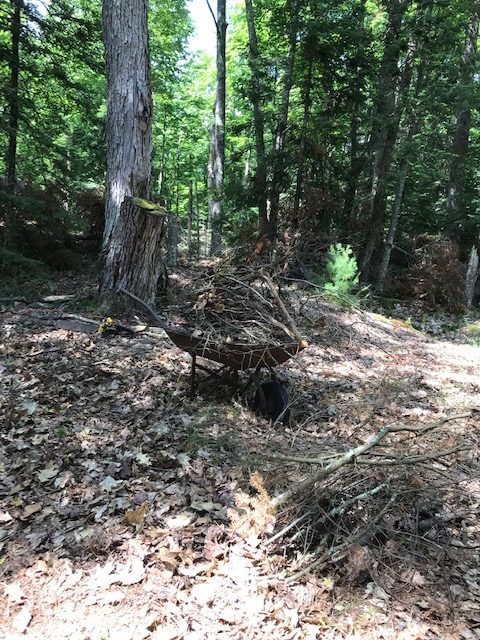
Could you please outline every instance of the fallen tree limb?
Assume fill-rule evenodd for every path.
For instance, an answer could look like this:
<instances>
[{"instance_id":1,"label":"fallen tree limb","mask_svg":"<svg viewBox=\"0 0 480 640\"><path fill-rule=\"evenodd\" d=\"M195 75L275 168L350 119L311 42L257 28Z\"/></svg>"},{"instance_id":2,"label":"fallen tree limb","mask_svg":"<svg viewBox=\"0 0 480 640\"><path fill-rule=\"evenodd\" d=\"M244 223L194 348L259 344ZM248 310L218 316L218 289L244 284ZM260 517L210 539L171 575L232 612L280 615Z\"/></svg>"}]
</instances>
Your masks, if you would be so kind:
<instances>
[{"instance_id":1,"label":"fallen tree limb","mask_svg":"<svg viewBox=\"0 0 480 640\"><path fill-rule=\"evenodd\" d=\"M418 434L423 434L449 422L463 418L469 417L471 413L466 413L446 417L419 427L400 424L387 425L378 432L369 438L365 443L346 452L326 466L286 491L272 499L272 505L275 509L283 505L289 501L295 496L310 489L314 485L321 480L330 475L342 467L355 461L360 456L376 446L387 436L392 433L403 432L410 432Z\"/></svg>"},{"instance_id":2,"label":"fallen tree limb","mask_svg":"<svg viewBox=\"0 0 480 640\"><path fill-rule=\"evenodd\" d=\"M269 288L272 295L276 302L278 307L285 318L297 340L301 343L305 338L301 335L285 305L281 299L275 286L270 277L263 273L262 276L263 279L266 283Z\"/></svg>"},{"instance_id":3,"label":"fallen tree limb","mask_svg":"<svg viewBox=\"0 0 480 640\"><path fill-rule=\"evenodd\" d=\"M402 458L401 457L388 460L374 459L357 459L356 464L366 465L385 466L406 465L415 464L429 460L439 459L460 451L465 451L470 448L466 445L459 445L449 449L436 451L429 454L413 456Z\"/></svg>"}]
</instances>

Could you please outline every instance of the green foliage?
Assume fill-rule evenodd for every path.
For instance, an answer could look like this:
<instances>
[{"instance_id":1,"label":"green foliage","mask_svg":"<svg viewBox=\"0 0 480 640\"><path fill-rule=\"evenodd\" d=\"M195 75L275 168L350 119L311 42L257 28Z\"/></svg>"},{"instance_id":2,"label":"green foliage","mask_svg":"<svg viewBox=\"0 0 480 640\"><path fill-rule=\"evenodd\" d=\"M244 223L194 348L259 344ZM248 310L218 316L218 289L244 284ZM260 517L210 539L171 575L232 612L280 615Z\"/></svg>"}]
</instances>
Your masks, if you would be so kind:
<instances>
[{"instance_id":1,"label":"green foliage","mask_svg":"<svg viewBox=\"0 0 480 640\"><path fill-rule=\"evenodd\" d=\"M316 285L317 289L322 295L343 305L352 306L357 305L361 298L365 298L368 292L368 287L359 288L359 272L356 259L350 245L344 245L338 243L329 247L326 258L323 274L309 273L309 280Z\"/></svg>"},{"instance_id":2,"label":"green foliage","mask_svg":"<svg viewBox=\"0 0 480 640\"><path fill-rule=\"evenodd\" d=\"M30 275L34 278L41 280L45 280L49 278L50 274L48 267L42 261L25 256L18 252L0 246L0 273L2 270L6 271L9 276L16 275L21 273Z\"/></svg>"},{"instance_id":3,"label":"green foliage","mask_svg":"<svg viewBox=\"0 0 480 640\"><path fill-rule=\"evenodd\" d=\"M285 174L281 181L281 224L316 239L318 230L341 238L345 244L330 247L323 277L316 276L319 286L331 296L350 296L358 289L358 271L348 241L360 250L369 221L375 136L379 130L374 108L382 98L378 80L386 43L389 3L378 0L324 0L255 0L254 10L259 52L258 69L265 129L265 147L271 180L279 109L282 102L290 31L295 25L296 47L284 153ZM17 178L37 191L47 191L53 183L59 196L54 207L19 193L13 198L0 195L4 204L20 208L22 218L35 222L29 228L50 236L54 225L75 233L82 231L76 193L103 184L105 159L105 85L101 31L101 3L96 0L52 0L46 4L25 0L22 7L19 92L20 115L17 150ZM463 82L460 72L471 2L453 0L448 3L410 3L402 21L397 86L400 128L387 181L387 213L393 206L402 160L408 157L409 169L397 237L404 239L420 233L441 233L445 218L447 188L459 99L465 94L469 99L471 124L465 180L464 218L458 232L464 246L471 246L478 235L480 220L480 82ZM153 99L153 190L185 230L190 183L194 192L194 227L204 235L208 206L206 175L209 149L208 128L212 121L215 73L214 59L203 53L190 54L186 46L192 27L185 0L152 0L149 4L149 18ZM233 244L252 238L256 229L256 160L245 10L243 1L229 4L227 55L227 104L224 241ZM10 25L14 3L0 4L0 83L5 89L0 95L0 175L4 174L9 131ZM340 215L354 159L359 161L351 219L346 220ZM311 225L304 229L291 215L300 166L304 172L300 199L301 217ZM391 258L402 267L408 260L405 253L394 251ZM423 27L417 23L419 6L429 6ZM410 140L406 134L415 119L419 125ZM377 235L385 234L387 223L385 216ZM310 91L309 109L304 105L308 87ZM309 194L324 194L323 202ZM328 245L331 235L320 242Z\"/></svg>"},{"instance_id":4,"label":"green foliage","mask_svg":"<svg viewBox=\"0 0 480 640\"><path fill-rule=\"evenodd\" d=\"M342 295L350 294L357 287L359 280L359 273L356 259L350 245L343 245L338 243L329 247L325 267L325 283L324 287L325 291Z\"/></svg>"}]
</instances>

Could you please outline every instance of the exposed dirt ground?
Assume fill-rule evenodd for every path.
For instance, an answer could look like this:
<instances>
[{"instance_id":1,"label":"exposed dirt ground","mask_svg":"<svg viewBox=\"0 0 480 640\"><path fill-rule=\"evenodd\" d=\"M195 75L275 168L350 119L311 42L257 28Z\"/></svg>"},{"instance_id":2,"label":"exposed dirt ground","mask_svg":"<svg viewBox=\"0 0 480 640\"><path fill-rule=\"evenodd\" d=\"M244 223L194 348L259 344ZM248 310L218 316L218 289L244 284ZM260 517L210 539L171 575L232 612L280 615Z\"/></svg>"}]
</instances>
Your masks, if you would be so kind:
<instances>
[{"instance_id":1,"label":"exposed dirt ground","mask_svg":"<svg viewBox=\"0 0 480 640\"><path fill-rule=\"evenodd\" d=\"M0 304L0 544L2 584L0 638L143 639L263 638L276 639L378 638L408 640L424 638L480 638L479 433L480 349L458 334L450 341L430 338L399 322L364 312L341 312L317 298L307 301L296 321L311 345L276 372L290 394L293 415L289 426L275 425L252 414L247 399L221 381L208 381L194 398L188 396L190 357L163 336L96 333L95 326L68 316L73 310L50 309L48 305ZM388 444L346 466L273 513L268 501L319 468L304 460L346 452L391 423L417 427L457 414L465 416L423 433L401 432L387 437ZM62 293L77 293L77 283L66 281ZM101 318L75 309L78 314L99 322Z\"/></svg>"}]
</instances>

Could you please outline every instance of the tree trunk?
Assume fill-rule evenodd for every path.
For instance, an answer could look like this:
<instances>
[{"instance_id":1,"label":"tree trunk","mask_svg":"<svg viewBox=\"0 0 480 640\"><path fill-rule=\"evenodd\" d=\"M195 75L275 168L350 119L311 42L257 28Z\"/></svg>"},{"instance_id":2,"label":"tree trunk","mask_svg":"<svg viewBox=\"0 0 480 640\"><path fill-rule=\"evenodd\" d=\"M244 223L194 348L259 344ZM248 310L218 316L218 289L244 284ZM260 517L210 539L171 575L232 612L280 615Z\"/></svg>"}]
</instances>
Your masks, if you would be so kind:
<instances>
[{"instance_id":1,"label":"tree trunk","mask_svg":"<svg viewBox=\"0 0 480 640\"><path fill-rule=\"evenodd\" d=\"M264 122L262 110L262 106L259 63L258 56L258 48L252 4L252 0L245 0L246 14L249 38L249 63L251 74L251 91L250 98L252 103L256 146L256 157L257 163L255 181L255 189L258 206L258 228L260 236L268 235L269 229L267 214L267 174L264 139Z\"/></svg>"},{"instance_id":2,"label":"tree trunk","mask_svg":"<svg viewBox=\"0 0 480 640\"><path fill-rule=\"evenodd\" d=\"M191 178L189 182L188 205L188 218L187 237L188 257L191 258L192 256L192 248L193 250L192 241L193 217L193 182Z\"/></svg>"},{"instance_id":3,"label":"tree trunk","mask_svg":"<svg viewBox=\"0 0 480 640\"><path fill-rule=\"evenodd\" d=\"M6 157L6 190L11 195L15 194L17 177L16 171L17 159L17 141L19 118L19 90L18 86L20 65L20 43L22 0L11 0L13 10L11 22L10 80L7 92L8 134L8 145ZM13 202L8 202L5 208L5 227L4 244L6 248L13 248L17 243L17 228L16 211Z\"/></svg>"},{"instance_id":4,"label":"tree trunk","mask_svg":"<svg viewBox=\"0 0 480 640\"><path fill-rule=\"evenodd\" d=\"M477 43L479 24L478 3L472 2L472 13L466 26L465 45L458 88L457 118L452 150L449 179L447 191L447 213L445 225L445 232L453 236L457 235L464 216L463 206L465 177L465 166L468 149L471 120L471 110L467 87L471 86L475 76L476 70Z\"/></svg>"},{"instance_id":5,"label":"tree trunk","mask_svg":"<svg viewBox=\"0 0 480 640\"><path fill-rule=\"evenodd\" d=\"M402 205L405 186L409 168L409 160L405 157L400 168L395 199L384 249L379 269L376 285L377 291L382 291L383 289L393 247Z\"/></svg>"},{"instance_id":6,"label":"tree trunk","mask_svg":"<svg viewBox=\"0 0 480 640\"><path fill-rule=\"evenodd\" d=\"M465 281L465 292L466 304L468 308L471 308L472 306L479 269L479 259L478 252L475 246L472 246L468 263L467 271Z\"/></svg>"},{"instance_id":7,"label":"tree trunk","mask_svg":"<svg viewBox=\"0 0 480 640\"><path fill-rule=\"evenodd\" d=\"M104 302L110 292L121 286L149 303L154 299L158 280L163 266L161 260L161 244L164 232L163 218L147 214L131 202L131 197L150 198L152 140L151 136L152 100L151 94L146 0L104 0L102 16L106 63L107 93L107 123L106 128L107 150L106 203L106 219L102 251L103 261L100 286L100 293Z\"/></svg>"},{"instance_id":8,"label":"tree trunk","mask_svg":"<svg viewBox=\"0 0 480 640\"><path fill-rule=\"evenodd\" d=\"M216 95L214 110L214 122L210 129L210 153L208 167L209 215L211 226L211 238L210 255L219 255L222 245L223 203L224 196L223 191L225 154L225 89L226 77L226 33L227 29L226 14L226 0L217 0L217 11L216 22L217 42L216 65L217 72Z\"/></svg>"},{"instance_id":9,"label":"tree trunk","mask_svg":"<svg viewBox=\"0 0 480 640\"><path fill-rule=\"evenodd\" d=\"M370 195L370 212L367 238L361 265L362 277L365 281L369 274L371 257L381 237L386 199L387 180L398 129L399 114L396 110L396 94L399 58L401 53L401 34L403 17L408 4L408 0L390 0L388 11L388 22L384 39L385 45L379 76L376 100L376 114L374 120L374 161Z\"/></svg>"},{"instance_id":10,"label":"tree trunk","mask_svg":"<svg viewBox=\"0 0 480 640\"><path fill-rule=\"evenodd\" d=\"M428 57L428 53L423 46L422 51L422 57L418 67L417 77L414 94L414 103L413 110L411 114L411 120L403 146L403 159L401 160L394 205L393 208L383 254L377 278L376 287L377 291L382 291L383 289L390 261L391 254L394 244L401 212L406 181L411 165L411 155L410 146L414 138L420 130L421 126L421 118L419 114L419 110L418 99L425 86L427 77L426 68L426 61ZM431 10L432 4L431 0L427 0L428 4L428 9ZM427 22L424 27L429 27Z\"/></svg>"},{"instance_id":11,"label":"tree trunk","mask_svg":"<svg viewBox=\"0 0 480 640\"><path fill-rule=\"evenodd\" d=\"M173 212L170 212L167 219L166 242L166 264L170 267L177 267L178 253L179 230L178 217Z\"/></svg>"},{"instance_id":12,"label":"tree trunk","mask_svg":"<svg viewBox=\"0 0 480 640\"><path fill-rule=\"evenodd\" d=\"M164 183L166 163L166 138L167 120L165 115L163 123L162 140L160 155L160 166L157 184L158 190L158 197L162 200L164 188Z\"/></svg>"},{"instance_id":13,"label":"tree trunk","mask_svg":"<svg viewBox=\"0 0 480 640\"><path fill-rule=\"evenodd\" d=\"M304 106L299 154L293 210L293 226L297 227L299 223L299 212L302 193L305 159L308 122L310 113L311 99L311 93L313 70L313 56L309 57L307 75L305 80L304 95L303 101Z\"/></svg>"},{"instance_id":14,"label":"tree trunk","mask_svg":"<svg viewBox=\"0 0 480 640\"><path fill-rule=\"evenodd\" d=\"M291 0L288 4L290 19L289 48L284 71L280 105L278 115L278 119L274 139L271 182L270 187L270 194L269 231L271 239L274 240L276 235L281 189L285 171L285 158L284 149L288 119L290 95L293 82L293 74L297 40L298 20L298 4L297 0Z\"/></svg>"},{"instance_id":15,"label":"tree trunk","mask_svg":"<svg viewBox=\"0 0 480 640\"><path fill-rule=\"evenodd\" d=\"M201 247L200 224L200 212L198 192L198 187L197 180L195 177L194 182L194 196L195 200L196 222L196 256L199 260L201 253Z\"/></svg>"},{"instance_id":16,"label":"tree trunk","mask_svg":"<svg viewBox=\"0 0 480 640\"><path fill-rule=\"evenodd\" d=\"M344 195L344 201L342 214L340 225L343 231L348 230L351 226L353 210L360 176L366 164L367 156L365 152L359 155L360 146L358 139L358 127L360 120L359 111L359 107L362 101L362 93L364 82L364 73L362 73L362 67L356 59L353 66L352 72L355 78L354 83L352 99L353 104L352 113L350 124L350 165ZM364 54L365 44L364 32L365 12L365 0L361 0L358 15L358 28L361 35L359 39L359 46L357 54L358 58L362 58Z\"/></svg>"}]
</instances>

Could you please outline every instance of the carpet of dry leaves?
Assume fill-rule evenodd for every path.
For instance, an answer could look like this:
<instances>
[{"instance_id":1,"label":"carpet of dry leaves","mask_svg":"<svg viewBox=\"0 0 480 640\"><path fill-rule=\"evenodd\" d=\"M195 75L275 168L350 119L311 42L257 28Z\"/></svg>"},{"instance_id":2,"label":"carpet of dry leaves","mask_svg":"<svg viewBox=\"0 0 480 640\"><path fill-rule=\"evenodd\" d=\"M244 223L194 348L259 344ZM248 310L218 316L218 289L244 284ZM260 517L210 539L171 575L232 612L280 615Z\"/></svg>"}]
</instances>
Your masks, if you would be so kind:
<instances>
[{"instance_id":1,"label":"carpet of dry leaves","mask_svg":"<svg viewBox=\"0 0 480 640\"><path fill-rule=\"evenodd\" d=\"M63 638L83 640L201 640L205 638L271 639L366 639L480 638L479 438L480 348L457 336L452 341L432 339L401 324L370 313L340 311L316 298L306 301L295 320L312 345L277 371L292 397L292 421L288 427L273 425L251 413L246 400L218 381L206 385L194 399L187 394L190 357L172 345L166 336L99 334L94 327L47 305L0 304L0 620L0 637L36 639ZM317 542L346 540L362 507L333 521L327 537L313 519L333 505L339 489L322 485L278 514L268 510L268 499L306 476L310 468L281 461L278 456L309 456L348 450L388 423L422 424L453 413L467 413L469 417L447 424L415 444L417 453L466 442L468 449L439 463L398 472L397 467L368 467L368 483L397 483L402 499L384 513L377 532L352 542L349 552L332 558L293 581L288 578L323 554ZM344 497L361 492L367 471L351 468L342 477ZM80 314L99 322L100 318L83 310ZM66 282L63 293L75 293ZM432 476L442 481L432 487Z\"/></svg>"}]
</instances>

